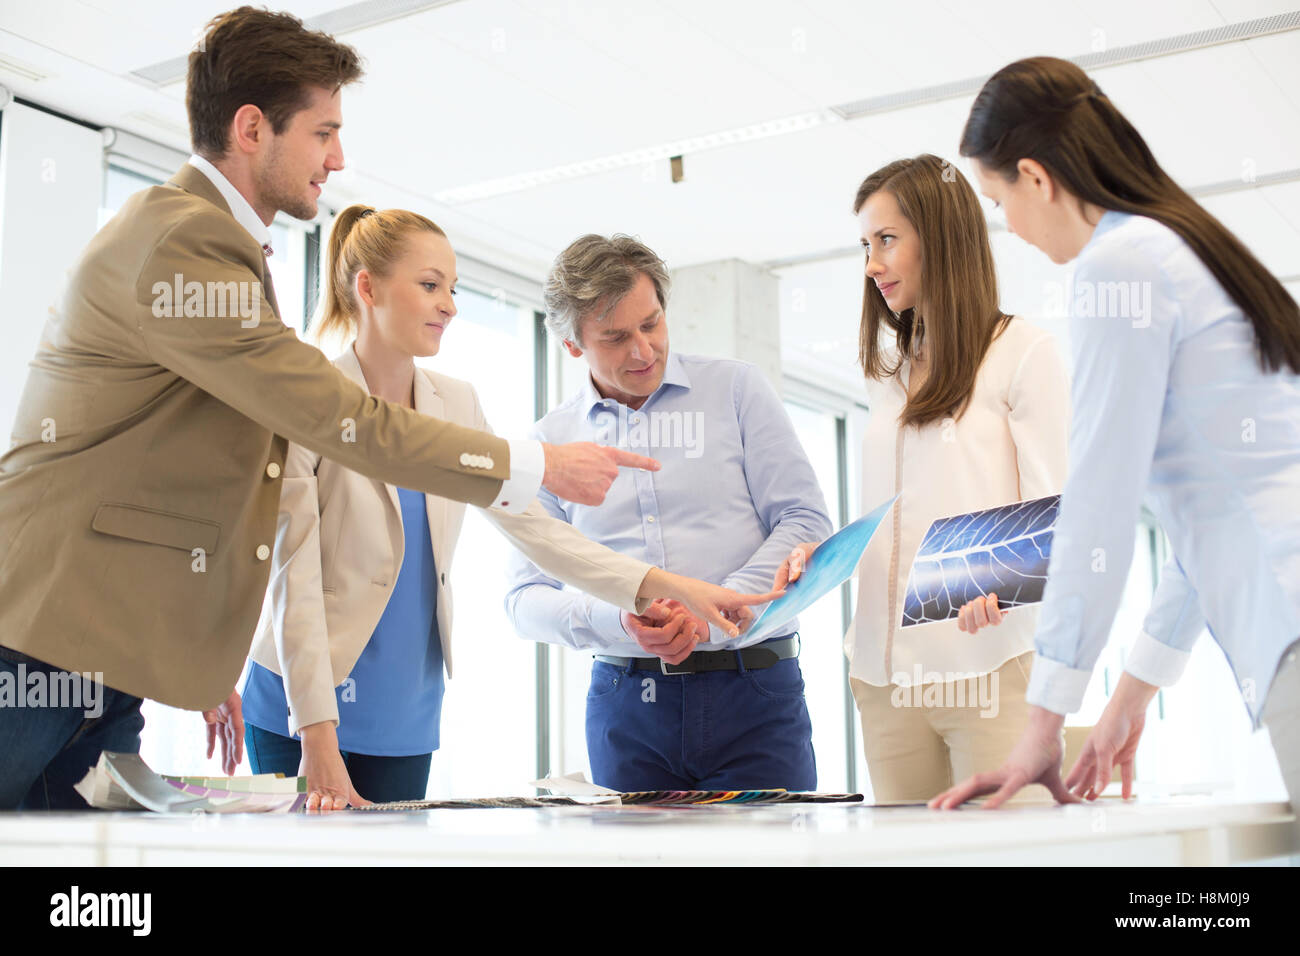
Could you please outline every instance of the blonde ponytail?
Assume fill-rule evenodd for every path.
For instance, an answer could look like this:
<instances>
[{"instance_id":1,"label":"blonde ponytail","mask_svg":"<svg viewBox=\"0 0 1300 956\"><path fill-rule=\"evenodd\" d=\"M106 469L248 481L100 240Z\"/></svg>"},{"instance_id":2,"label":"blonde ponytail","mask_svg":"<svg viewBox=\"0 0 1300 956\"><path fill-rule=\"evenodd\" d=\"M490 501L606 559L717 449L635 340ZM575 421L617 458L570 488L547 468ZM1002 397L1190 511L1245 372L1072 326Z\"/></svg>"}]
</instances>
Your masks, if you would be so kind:
<instances>
[{"instance_id":1,"label":"blonde ponytail","mask_svg":"<svg viewBox=\"0 0 1300 956\"><path fill-rule=\"evenodd\" d=\"M324 286L318 320L313 324L313 336L321 345L337 338L342 345L358 333L359 306L352 287L357 273L363 269L379 276L387 275L404 251L404 243L410 233L423 231L446 237L444 231L429 219L417 213L402 209L378 210L362 204L352 204L338 213L331 228L327 251L327 262L323 272Z\"/></svg>"}]
</instances>

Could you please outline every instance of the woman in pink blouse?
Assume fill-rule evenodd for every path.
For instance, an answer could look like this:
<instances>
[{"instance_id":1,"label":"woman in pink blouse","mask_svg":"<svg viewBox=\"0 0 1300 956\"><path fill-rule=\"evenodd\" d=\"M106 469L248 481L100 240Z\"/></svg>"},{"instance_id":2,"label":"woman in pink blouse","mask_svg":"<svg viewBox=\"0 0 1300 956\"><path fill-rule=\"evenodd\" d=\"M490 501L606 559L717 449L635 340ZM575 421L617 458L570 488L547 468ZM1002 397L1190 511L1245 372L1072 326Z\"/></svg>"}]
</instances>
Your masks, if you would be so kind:
<instances>
[{"instance_id":1,"label":"woman in pink blouse","mask_svg":"<svg viewBox=\"0 0 1300 956\"><path fill-rule=\"evenodd\" d=\"M867 258L859 357L866 379L871 415L863 437L861 505L867 509L899 493L899 500L876 534L859 565L856 614L845 638L852 690L859 709L867 763L876 802L922 801L972 773L996 768L1024 725L1035 618L1033 609L1017 610L995 628L969 634L955 619L899 628L909 570L922 538L934 519L1058 493L1065 478L1069 409L1067 373L1051 334L1000 311L996 275L983 212L971 186L953 166L929 154L894 162L873 173L859 186L854 205ZM797 547L776 579L797 578L816 545ZM962 609L984 621L1001 619L994 593Z\"/></svg>"}]
</instances>

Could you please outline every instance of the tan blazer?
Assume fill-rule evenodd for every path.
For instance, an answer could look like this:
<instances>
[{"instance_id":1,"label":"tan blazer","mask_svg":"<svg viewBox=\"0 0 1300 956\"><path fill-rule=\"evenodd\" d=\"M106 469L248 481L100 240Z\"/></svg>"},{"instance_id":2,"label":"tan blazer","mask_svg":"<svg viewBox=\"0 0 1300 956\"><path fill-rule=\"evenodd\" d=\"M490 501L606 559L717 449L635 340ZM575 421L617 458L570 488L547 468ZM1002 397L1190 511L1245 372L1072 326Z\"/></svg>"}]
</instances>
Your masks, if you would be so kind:
<instances>
[{"instance_id":1,"label":"tan blazer","mask_svg":"<svg viewBox=\"0 0 1300 956\"><path fill-rule=\"evenodd\" d=\"M335 689L350 674L386 608L403 561L405 536L396 487L360 474L293 443L286 459L270 584L250 656L253 660L283 677L290 709L289 732L324 720L339 722ZM637 607L636 593L650 565L590 541L571 525L550 516L535 500L522 515L489 508L482 512L528 558L552 576L617 606ZM464 517L465 504L434 495L425 496L437 582L437 618L447 675L452 676L452 592L450 584L454 551ZM414 392L415 411L481 430L490 430L472 384L417 367ZM351 344L333 363L361 387L368 387Z\"/></svg>"},{"instance_id":2,"label":"tan blazer","mask_svg":"<svg viewBox=\"0 0 1300 956\"><path fill-rule=\"evenodd\" d=\"M230 694L248 653L269 574L287 443L291 440L376 479L481 505L491 505L510 469L508 444L499 438L403 409L370 396L279 320L265 255L203 173L187 164L167 184L137 192L93 238L72 271L65 296L43 330L13 426L12 446L0 461L0 643L63 669L101 674L107 687L192 710L213 707ZM219 300L242 292L251 303L254 289L265 290L253 319ZM176 280L202 291L169 309L161 290L175 287Z\"/></svg>"}]
</instances>

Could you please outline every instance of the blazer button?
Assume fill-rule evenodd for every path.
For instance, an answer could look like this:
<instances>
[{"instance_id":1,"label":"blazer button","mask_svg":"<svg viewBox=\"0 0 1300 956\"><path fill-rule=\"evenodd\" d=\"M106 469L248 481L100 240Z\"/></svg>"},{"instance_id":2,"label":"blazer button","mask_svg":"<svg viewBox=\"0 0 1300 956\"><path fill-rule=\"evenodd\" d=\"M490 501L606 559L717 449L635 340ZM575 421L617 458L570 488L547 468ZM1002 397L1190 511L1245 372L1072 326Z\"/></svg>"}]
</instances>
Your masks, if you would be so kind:
<instances>
[{"instance_id":1,"label":"blazer button","mask_svg":"<svg viewBox=\"0 0 1300 956\"><path fill-rule=\"evenodd\" d=\"M263 544L257 547L256 552L257 559L260 561L264 561L268 559L271 553L270 549L267 545Z\"/></svg>"},{"instance_id":2,"label":"blazer button","mask_svg":"<svg viewBox=\"0 0 1300 956\"><path fill-rule=\"evenodd\" d=\"M273 461L268 464L266 468L266 474L269 478L274 479L278 478L281 473L281 467L278 463Z\"/></svg>"},{"instance_id":3,"label":"blazer button","mask_svg":"<svg viewBox=\"0 0 1300 956\"><path fill-rule=\"evenodd\" d=\"M443 585L447 584L446 583L446 576L445 572L440 572L440 580Z\"/></svg>"}]
</instances>

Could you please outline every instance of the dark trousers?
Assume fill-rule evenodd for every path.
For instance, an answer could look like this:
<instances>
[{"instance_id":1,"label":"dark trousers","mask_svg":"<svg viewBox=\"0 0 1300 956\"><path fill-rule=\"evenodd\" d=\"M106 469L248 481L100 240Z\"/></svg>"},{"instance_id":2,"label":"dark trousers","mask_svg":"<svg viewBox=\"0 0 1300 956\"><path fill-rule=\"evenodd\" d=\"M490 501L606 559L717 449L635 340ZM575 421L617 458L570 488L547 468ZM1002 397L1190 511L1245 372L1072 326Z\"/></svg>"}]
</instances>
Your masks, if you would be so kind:
<instances>
[{"instance_id":1,"label":"dark trousers","mask_svg":"<svg viewBox=\"0 0 1300 956\"><path fill-rule=\"evenodd\" d=\"M425 799L432 753L410 756L380 756L341 752L353 787L359 796L374 802L384 802ZM281 773L296 778L301 763L302 750L300 741L245 723L246 750L254 773Z\"/></svg>"},{"instance_id":2,"label":"dark trousers","mask_svg":"<svg viewBox=\"0 0 1300 956\"><path fill-rule=\"evenodd\" d=\"M139 753L144 719L140 711L141 699L97 684L91 687L79 677L12 650L0 646L0 810L88 810L88 804L73 788L98 761L100 752ZM77 682L80 699L73 701L67 691Z\"/></svg>"},{"instance_id":3,"label":"dark trousers","mask_svg":"<svg viewBox=\"0 0 1300 956\"><path fill-rule=\"evenodd\" d=\"M767 668L665 676L658 670L644 670L595 661L586 710L586 735L593 782L620 791L706 789L733 790L760 789L815 790L816 770L803 682L797 658L789 658Z\"/></svg>"}]
</instances>

